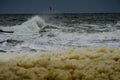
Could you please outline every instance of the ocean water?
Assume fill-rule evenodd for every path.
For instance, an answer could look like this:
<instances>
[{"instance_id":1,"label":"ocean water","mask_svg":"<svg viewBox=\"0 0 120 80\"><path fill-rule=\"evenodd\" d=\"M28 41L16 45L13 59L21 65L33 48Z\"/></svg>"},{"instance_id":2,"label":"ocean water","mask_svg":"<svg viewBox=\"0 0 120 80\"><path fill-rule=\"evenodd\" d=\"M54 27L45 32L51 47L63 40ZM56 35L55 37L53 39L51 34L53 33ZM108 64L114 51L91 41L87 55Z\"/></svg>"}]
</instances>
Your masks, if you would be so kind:
<instances>
[{"instance_id":1,"label":"ocean water","mask_svg":"<svg viewBox=\"0 0 120 80\"><path fill-rule=\"evenodd\" d=\"M33 52L40 51L49 52L58 50L59 51L64 50L70 48L78 49L89 48L120 48L120 14L42 14L34 15L29 14L9 15L6 14L2 15L1 13L0 18L0 51L3 52Z\"/></svg>"}]
</instances>

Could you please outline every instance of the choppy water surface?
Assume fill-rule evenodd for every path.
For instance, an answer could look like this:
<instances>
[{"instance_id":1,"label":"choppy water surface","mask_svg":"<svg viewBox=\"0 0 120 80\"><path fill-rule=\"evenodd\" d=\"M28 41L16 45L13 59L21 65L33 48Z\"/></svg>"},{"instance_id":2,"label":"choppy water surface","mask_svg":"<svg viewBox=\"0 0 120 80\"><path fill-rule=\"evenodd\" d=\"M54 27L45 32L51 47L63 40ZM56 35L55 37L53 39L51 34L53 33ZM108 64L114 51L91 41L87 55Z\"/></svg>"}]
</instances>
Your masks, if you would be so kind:
<instances>
[{"instance_id":1,"label":"choppy water surface","mask_svg":"<svg viewBox=\"0 0 120 80\"><path fill-rule=\"evenodd\" d=\"M81 49L82 48L98 48L102 47L113 48L120 48L120 14L53 14L46 14L42 15L0 15L0 51L4 52L8 51L17 52L38 51L48 51L46 52L57 50L63 50L69 48Z\"/></svg>"}]
</instances>

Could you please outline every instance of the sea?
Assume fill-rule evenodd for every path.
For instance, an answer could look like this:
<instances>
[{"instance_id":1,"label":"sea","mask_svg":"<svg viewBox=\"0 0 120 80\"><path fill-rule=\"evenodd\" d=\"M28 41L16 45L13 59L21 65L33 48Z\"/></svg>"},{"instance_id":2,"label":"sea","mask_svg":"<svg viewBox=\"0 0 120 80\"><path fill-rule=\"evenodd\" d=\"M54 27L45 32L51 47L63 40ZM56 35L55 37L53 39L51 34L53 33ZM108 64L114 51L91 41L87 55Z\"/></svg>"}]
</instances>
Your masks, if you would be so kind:
<instances>
[{"instance_id":1,"label":"sea","mask_svg":"<svg viewBox=\"0 0 120 80\"><path fill-rule=\"evenodd\" d=\"M81 13L79 14L68 13L64 14L0 14L0 52L33 52L40 51L44 52L61 51L68 49L75 49L94 48L120 48L120 13Z\"/></svg>"}]
</instances>

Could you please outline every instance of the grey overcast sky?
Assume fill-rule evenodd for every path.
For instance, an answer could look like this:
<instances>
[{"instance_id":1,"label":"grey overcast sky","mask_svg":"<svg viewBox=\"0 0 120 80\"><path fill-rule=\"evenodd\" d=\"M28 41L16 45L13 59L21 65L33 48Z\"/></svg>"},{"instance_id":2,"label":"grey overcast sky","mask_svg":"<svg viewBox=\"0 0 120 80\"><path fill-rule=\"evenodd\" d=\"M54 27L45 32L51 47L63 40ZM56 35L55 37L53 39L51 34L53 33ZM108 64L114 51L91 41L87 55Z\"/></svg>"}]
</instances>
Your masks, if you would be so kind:
<instances>
[{"instance_id":1,"label":"grey overcast sky","mask_svg":"<svg viewBox=\"0 0 120 80\"><path fill-rule=\"evenodd\" d=\"M120 13L120 0L0 0L0 12L1 14L12 13L115 13L113 12L117 13ZM52 9L50 11L50 5Z\"/></svg>"}]
</instances>

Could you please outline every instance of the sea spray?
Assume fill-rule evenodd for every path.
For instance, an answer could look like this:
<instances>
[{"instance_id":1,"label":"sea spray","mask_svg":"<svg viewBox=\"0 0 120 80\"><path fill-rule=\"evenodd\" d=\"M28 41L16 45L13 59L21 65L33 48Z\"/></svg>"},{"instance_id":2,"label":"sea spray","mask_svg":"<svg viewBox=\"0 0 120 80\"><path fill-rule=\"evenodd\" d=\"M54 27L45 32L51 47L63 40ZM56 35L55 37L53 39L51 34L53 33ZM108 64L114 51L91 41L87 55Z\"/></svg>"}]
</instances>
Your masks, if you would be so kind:
<instances>
[{"instance_id":1,"label":"sea spray","mask_svg":"<svg viewBox=\"0 0 120 80\"><path fill-rule=\"evenodd\" d=\"M34 16L30 18L26 21L20 24L18 24L11 26L6 26L2 25L0 28L1 30L6 31L11 31L14 33L9 33L1 32L0 37L0 50L7 51L19 52L34 51L43 51L47 52L57 50L63 50L69 48L81 49L82 48L98 48L102 47L113 48L119 48L120 46L120 39L119 20L118 20L115 18L104 17L104 19L98 18L94 18L93 20L92 16L89 16L90 19L94 21L95 20L98 22L91 22L91 24L87 17L83 19L83 17L79 15L70 15L72 16L66 15L67 16L60 14L62 15L49 15L48 19L44 19L44 17L40 17L41 15ZM109 19L117 20L116 21L116 23L111 21L111 23ZM99 15L93 15L97 17ZM102 16L104 15L100 15L100 17ZM119 14L118 17L119 19ZM81 22L82 20L82 24ZM114 14L113 15L114 17ZM102 20L104 21L101 21ZM9 41L11 42L8 42Z\"/></svg>"}]
</instances>

